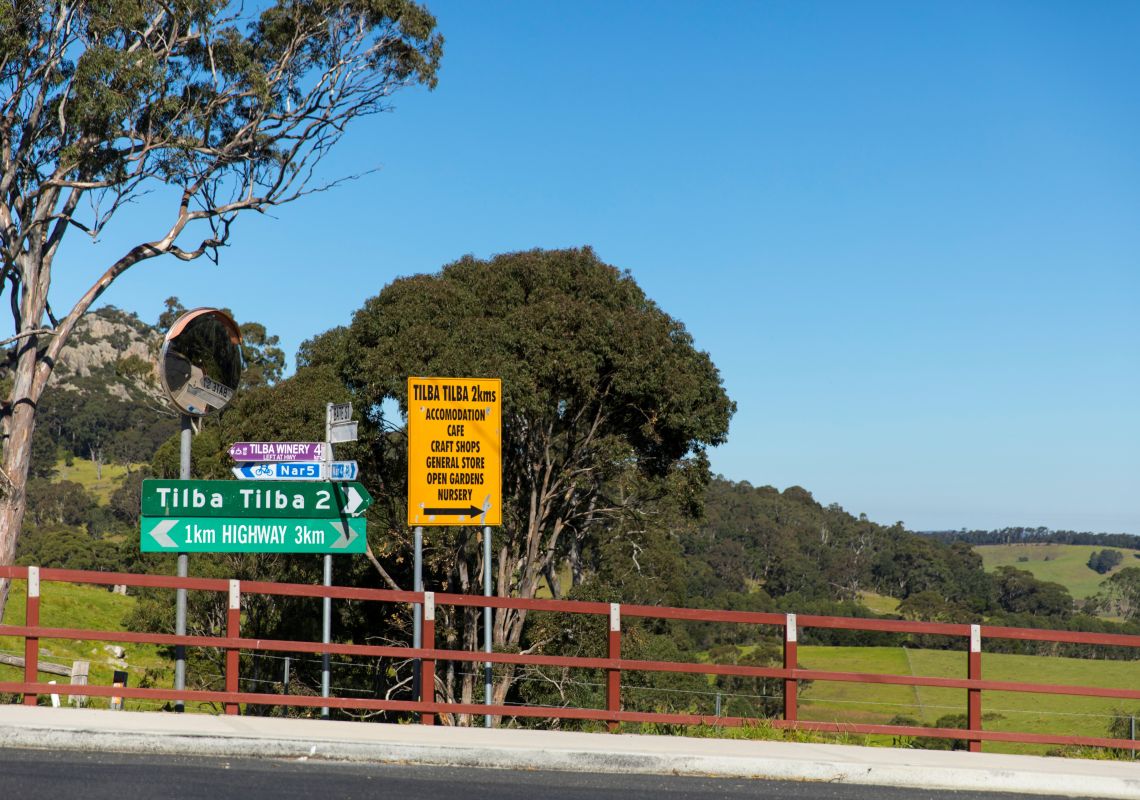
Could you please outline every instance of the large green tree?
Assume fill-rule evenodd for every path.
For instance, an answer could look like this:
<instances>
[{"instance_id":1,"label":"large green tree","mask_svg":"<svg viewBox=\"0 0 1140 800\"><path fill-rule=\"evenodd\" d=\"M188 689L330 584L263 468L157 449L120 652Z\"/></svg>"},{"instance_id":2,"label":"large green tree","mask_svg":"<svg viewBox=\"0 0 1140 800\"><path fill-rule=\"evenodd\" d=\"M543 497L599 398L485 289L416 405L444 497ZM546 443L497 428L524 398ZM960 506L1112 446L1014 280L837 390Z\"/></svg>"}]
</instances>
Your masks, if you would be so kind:
<instances>
[{"instance_id":1,"label":"large green tree","mask_svg":"<svg viewBox=\"0 0 1140 800\"><path fill-rule=\"evenodd\" d=\"M430 12L411 0L278 0L253 13L240 4L211 0L166 3L155 0L27 1L0 3L0 291L9 291L14 330L8 357L13 381L0 409L0 432L4 444L0 470L0 563L12 563L25 507L25 490L36 408L61 351L80 318L119 275L136 264L166 254L185 260L217 255L242 211L264 211L321 187L310 183L316 166L356 118L386 110L391 93L408 84L434 86L443 45ZM168 202L169 218L94 272L90 286L68 310L53 306L49 295L58 252L71 230L98 237L122 207L148 193L151 209ZM0 613L7 594L7 580L0 582Z\"/></svg>"},{"instance_id":2,"label":"large green tree","mask_svg":"<svg viewBox=\"0 0 1140 800\"><path fill-rule=\"evenodd\" d=\"M708 354L697 349L683 325L648 299L630 275L604 263L589 249L514 252L485 261L467 256L436 273L396 280L358 310L348 328L335 330L305 345L301 355L302 368L335 368L377 432L373 462L384 466L385 495L402 500L406 476L406 439L386 432L383 407L394 400L407 417L406 377L413 375L501 377L503 389L503 525L494 532L496 591L501 595L533 597L543 584L560 594L559 566L569 565L572 584L580 579L583 553L609 532L629 530L631 519L654 514L663 495L681 500L665 506L681 514L693 512L709 476L705 448L724 442L734 407ZM431 529L427 547L437 587L466 592L478 590L482 564L475 528ZM495 646L515 650L523 639L526 612L507 610L495 615ZM389 513L385 550L406 558L409 539L401 504ZM470 648L476 644L477 627L472 613L450 623L458 644ZM469 699L474 683L469 674L459 685L460 699ZM497 699L504 698L512 677L508 670L497 684ZM624 558L637 559L636 545L621 549Z\"/></svg>"},{"instance_id":3,"label":"large green tree","mask_svg":"<svg viewBox=\"0 0 1140 800\"><path fill-rule=\"evenodd\" d=\"M1090 609L1098 613L1120 617L1127 621L1136 620L1140 615L1140 567L1126 567L1101 583L1100 591L1090 601Z\"/></svg>"}]
</instances>

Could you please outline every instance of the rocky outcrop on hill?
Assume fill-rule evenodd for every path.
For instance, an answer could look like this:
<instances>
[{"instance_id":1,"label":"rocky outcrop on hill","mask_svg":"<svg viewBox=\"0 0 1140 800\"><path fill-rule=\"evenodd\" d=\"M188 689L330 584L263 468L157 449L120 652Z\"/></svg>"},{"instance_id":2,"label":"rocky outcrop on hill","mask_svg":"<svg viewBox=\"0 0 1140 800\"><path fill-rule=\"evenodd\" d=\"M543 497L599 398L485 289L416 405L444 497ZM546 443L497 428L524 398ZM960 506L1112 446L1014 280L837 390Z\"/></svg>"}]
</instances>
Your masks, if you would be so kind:
<instances>
[{"instance_id":1,"label":"rocky outcrop on hill","mask_svg":"<svg viewBox=\"0 0 1140 800\"><path fill-rule=\"evenodd\" d=\"M52 384L56 389L84 394L94 391L105 392L124 401L156 396L158 388L157 358L162 336L157 329L139 320L137 316L108 306L90 313L80 320L53 373Z\"/></svg>"},{"instance_id":2,"label":"rocky outcrop on hill","mask_svg":"<svg viewBox=\"0 0 1140 800\"><path fill-rule=\"evenodd\" d=\"M109 319L96 313L83 318L78 324L72 340L61 354L59 366L66 371L84 377L90 376L93 370L132 356L145 361L153 361L156 332L137 329L121 321Z\"/></svg>"},{"instance_id":3,"label":"rocky outcrop on hill","mask_svg":"<svg viewBox=\"0 0 1140 800\"><path fill-rule=\"evenodd\" d=\"M126 464L148 462L157 447L177 431L177 418L163 399L156 366L163 336L157 328L140 320L137 315L108 306L89 313L79 321L51 374L50 385L38 404L32 448L32 475L50 478L59 458L79 457L102 463L113 461ZM0 385L12 379L0 365Z\"/></svg>"}]
</instances>

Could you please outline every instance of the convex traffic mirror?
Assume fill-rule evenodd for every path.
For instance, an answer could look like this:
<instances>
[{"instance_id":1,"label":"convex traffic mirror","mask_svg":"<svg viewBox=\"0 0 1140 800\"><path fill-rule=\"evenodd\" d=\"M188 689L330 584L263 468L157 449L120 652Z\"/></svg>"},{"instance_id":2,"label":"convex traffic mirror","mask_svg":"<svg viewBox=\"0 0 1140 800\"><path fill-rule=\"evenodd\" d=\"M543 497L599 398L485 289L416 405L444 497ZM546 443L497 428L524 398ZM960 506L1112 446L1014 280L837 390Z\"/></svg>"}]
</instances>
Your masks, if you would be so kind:
<instances>
[{"instance_id":1,"label":"convex traffic mirror","mask_svg":"<svg viewBox=\"0 0 1140 800\"><path fill-rule=\"evenodd\" d=\"M164 340L160 358L160 375L163 388L173 405L182 413L199 416L224 408L234 396L242 374L241 338L240 331L233 319L219 309L199 308L185 313L172 325Z\"/></svg>"}]
</instances>

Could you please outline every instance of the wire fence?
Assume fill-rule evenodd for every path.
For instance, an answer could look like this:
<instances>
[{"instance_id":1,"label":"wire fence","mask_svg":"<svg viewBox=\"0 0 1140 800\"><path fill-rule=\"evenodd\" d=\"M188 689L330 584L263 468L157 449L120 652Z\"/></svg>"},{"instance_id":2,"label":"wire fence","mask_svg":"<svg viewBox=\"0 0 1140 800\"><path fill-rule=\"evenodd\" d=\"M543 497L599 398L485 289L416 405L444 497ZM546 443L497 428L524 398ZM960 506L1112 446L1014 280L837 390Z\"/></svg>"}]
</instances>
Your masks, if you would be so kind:
<instances>
[{"instance_id":1,"label":"wire fence","mask_svg":"<svg viewBox=\"0 0 1140 800\"><path fill-rule=\"evenodd\" d=\"M258 669L259 677L246 673L239 678L239 685L248 690L262 692L269 688L282 693L298 689L306 693L319 693L320 673L324 665L323 659L309 655L282 655L274 653L249 653L242 656L252 661L274 664L275 669ZM690 703L680 703L695 713L720 715L731 703L777 703L783 699L780 693L755 693L710 689L702 690L660 686L643 686L626 683L622 688L622 693L636 703L638 697L651 694L690 698ZM895 702L867 699L815 698L806 690L799 695L800 704L822 708L834 706L869 707L925 712L964 713L965 704L945 704L918 702ZM372 687L362 687L355 681L343 679L348 671L366 671L374 677L383 660L347 661L330 659L329 664L332 675L341 677L329 687L333 694L343 696L379 697L384 695ZM987 714L1014 715L1044 718L1078 718L1110 721L1119 717L1119 713L1065 711L1052 709L1028 709L986 705ZM583 689L597 693L600 708L605 682L566 677L556 681L560 687ZM223 686L225 681L223 673L198 670L193 676L202 685ZM137 710L161 710L170 706L170 702L131 698L130 707ZM512 685L548 685L550 680L517 673L512 678ZM540 703L507 699L505 705L559 708L568 704ZM455 678L481 682L485 676L482 672L458 670L454 674ZM73 661L41 655L40 662L70 667ZM127 665L122 668L137 679L145 677L145 668ZM108 707L107 698L87 698L90 707ZM23 650L0 649L0 654L22 658ZM410 684L410 678L403 681L391 681L391 685ZM834 721L845 721L838 716Z\"/></svg>"},{"instance_id":2,"label":"wire fence","mask_svg":"<svg viewBox=\"0 0 1140 800\"><path fill-rule=\"evenodd\" d=\"M261 693L285 693L291 691L318 694L323 659L309 655L285 655L266 653L244 654L252 662L262 662L269 666L260 669L260 677L244 673L238 682L242 690ZM706 690L658 686L640 686L627 683L621 689L632 705L637 705L640 697L662 695L678 698L675 704L694 713L719 715L732 704L751 704L759 708L782 701L782 694L718 690L712 687ZM964 713L965 704L894 702L868 699L814 698L806 691L799 698L800 704L824 710L834 707L892 709L904 713ZM375 675L382 660L348 661L330 659L329 665L334 679L329 691L338 696L382 697L384 693L358 684L360 674ZM1119 714L1005 707L988 705L986 714L1061 719L1092 719L1108 723L1117 718ZM568 677L557 681L563 689L575 688L595 693L599 708L604 704L605 682ZM130 710L149 711L169 710L171 702L133 698L124 703ZM225 674L199 669L192 676L200 685L224 686ZM549 685L548 679L522 674L512 677L512 686ZM502 704L556 709L566 707L570 703L546 703L507 699ZM468 679L481 685L484 675L481 671L458 670L453 674L456 680ZM108 698L90 697L86 701L91 708L108 708ZM127 666L126 670L137 680L143 676L144 668ZM0 649L0 654L22 657L23 651ZM48 657L40 661L70 666L70 662ZM837 714L827 720L842 723L847 715ZM200 710L217 711L215 704L204 704ZM404 678L405 690L410 692L410 679ZM293 710L301 715L312 711Z\"/></svg>"},{"instance_id":3,"label":"wire fence","mask_svg":"<svg viewBox=\"0 0 1140 800\"><path fill-rule=\"evenodd\" d=\"M710 650L708 665L637 658L620 658L622 627L610 627L609 657L496 653L488 670L495 689L495 716L512 725L594 726L619 724L737 726L768 717L775 727L831 731L831 720L868 735L932 736L943 742L959 738L978 750L982 741L1135 748L1126 738L1135 714L1109 704L1134 704L1140 697L1131 679L1124 685L1065 685L982 678L981 641L1021 640L1139 649L1138 637L1009 628L800 616L800 628L827 631L827 645L844 646L843 630L951 637L964 649L969 635L968 678L944 658L926 663L926 671L915 672L906 649L908 670L859 673L799 666L796 657L796 615L623 606L618 618L670 620L741 623L784 629L783 658L771 637L749 648L740 664ZM319 656L323 647L312 641L276 642L232 635L221 648L204 636L187 637L198 650L186 667L202 707L233 714L248 701L251 713L312 714L315 708L333 706L337 715L353 717L418 714L430 725L434 716L461 723L480 716L481 654L434 646L434 626L425 614L422 666L397 642L331 645L342 657ZM106 680L107 665L128 669L134 694L163 696L169 664L128 667L120 657L98 662L98 681ZM604 629L605 603L499 600L502 608L532 608L535 613L578 613ZM443 607L477 608L481 598L442 594L437 598ZM40 627L57 638L91 638L90 631ZM330 703L315 698L325 668L331 671ZM6 681L6 688L32 687L42 698L49 690L30 676L26 683ZM194 579L200 591L225 590L222 580ZM169 702L130 700L133 709L168 707ZM1008 730L1012 723L995 721L1005 716L1018 716L1030 730ZM230 607L227 630L241 629L238 607ZM48 581L73 577L67 570L44 570ZM631 637L636 652L672 654L668 649L639 648L640 639ZM306 590L284 585L280 595L304 594ZM413 593L391 593L401 603L417 599ZM44 664L67 664L45 650ZM275 694L306 695L290 701L275 702ZM275 593L252 581L250 593ZM916 646L934 653L942 649L938 642ZM30 654L39 644L34 634L27 632ZM354 597L364 597L365 590L337 589ZM981 705L982 691L999 704ZM839 658L840 668L863 665ZM1120 670L1103 675L1125 682ZM1010 672L1004 661L993 673ZM147 576L146 580L159 586L164 579ZM969 728L963 737L948 728ZM853 684L878 684L853 691ZM29 598L29 617L38 611ZM611 626L617 605L609 605ZM422 595L427 608L437 601ZM797 701L807 712L797 717ZM92 694L109 694L105 685Z\"/></svg>"}]
</instances>

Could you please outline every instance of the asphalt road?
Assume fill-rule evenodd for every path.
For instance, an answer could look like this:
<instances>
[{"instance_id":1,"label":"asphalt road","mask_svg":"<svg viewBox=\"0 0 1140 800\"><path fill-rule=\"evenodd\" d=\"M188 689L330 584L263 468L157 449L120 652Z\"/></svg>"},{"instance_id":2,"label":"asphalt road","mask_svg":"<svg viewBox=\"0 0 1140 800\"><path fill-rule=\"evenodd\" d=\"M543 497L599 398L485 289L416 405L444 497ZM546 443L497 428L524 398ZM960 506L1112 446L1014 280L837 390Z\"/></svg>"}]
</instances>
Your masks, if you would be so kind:
<instances>
[{"instance_id":1,"label":"asphalt road","mask_svg":"<svg viewBox=\"0 0 1140 800\"><path fill-rule=\"evenodd\" d=\"M1031 800L1034 796L885 788L828 784L661 776L588 774L565 772L514 771L396 765L367 765L295 760L289 761L190 758L8 749L0 749L0 796L23 800L130 800L136 798L177 798L181 800L294 800L368 799L373 800L589 800L608 798L627 800L730 800L737 798L769 798L783 800Z\"/></svg>"}]
</instances>

